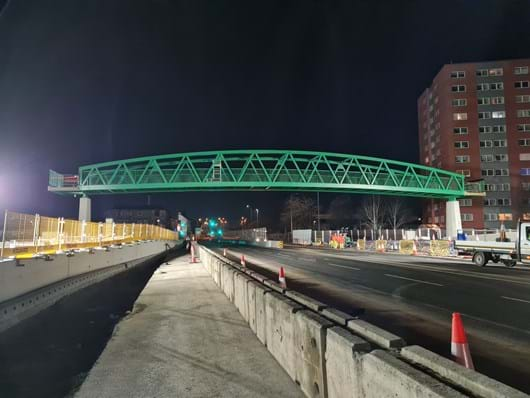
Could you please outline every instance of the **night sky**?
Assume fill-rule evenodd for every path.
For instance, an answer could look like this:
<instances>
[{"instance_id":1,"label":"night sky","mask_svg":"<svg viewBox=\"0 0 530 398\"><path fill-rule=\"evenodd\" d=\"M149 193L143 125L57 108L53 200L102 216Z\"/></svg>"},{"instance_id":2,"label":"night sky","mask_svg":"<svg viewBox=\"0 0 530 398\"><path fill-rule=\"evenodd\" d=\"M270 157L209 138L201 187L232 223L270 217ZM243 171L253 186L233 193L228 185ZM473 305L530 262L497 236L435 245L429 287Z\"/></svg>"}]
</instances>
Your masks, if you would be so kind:
<instances>
[{"instance_id":1,"label":"night sky","mask_svg":"<svg viewBox=\"0 0 530 398\"><path fill-rule=\"evenodd\" d=\"M0 209L76 217L77 201L47 193L47 169L75 173L79 165L138 156L191 151L243 148L267 148L317 150L369 155L418 162L416 100L444 63L530 57L530 1L286 1L213 1L13 0L0 2L0 116ZM251 202L265 218L277 218L280 205L287 194L261 193L177 193L151 196L151 203L173 210L180 209L192 217L211 214L235 217L246 214L244 205ZM95 217L99 219L106 208L146 204L146 198L137 196L98 197L93 203Z\"/></svg>"}]
</instances>

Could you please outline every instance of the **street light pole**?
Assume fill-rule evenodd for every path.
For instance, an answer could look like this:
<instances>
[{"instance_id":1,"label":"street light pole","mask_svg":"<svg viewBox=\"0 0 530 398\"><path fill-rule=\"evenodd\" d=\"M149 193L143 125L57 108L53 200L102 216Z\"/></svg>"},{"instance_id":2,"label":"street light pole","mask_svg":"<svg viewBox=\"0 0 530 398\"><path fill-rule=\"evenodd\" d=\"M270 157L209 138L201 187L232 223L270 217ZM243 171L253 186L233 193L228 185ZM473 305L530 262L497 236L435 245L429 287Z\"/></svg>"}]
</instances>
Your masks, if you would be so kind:
<instances>
[{"instance_id":1,"label":"street light pole","mask_svg":"<svg viewBox=\"0 0 530 398\"><path fill-rule=\"evenodd\" d=\"M249 210L250 216L249 222L249 226L252 222L252 214L253 210L251 206L248 204L247 203L246 208L250 209Z\"/></svg>"},{"instance_id":2,"label":"street light pole","mask_svg":"<svg viewBox=\"0 0 530 398\"><path fill-rule=\"evenodd\" d=\"M256 228L259 228L259 209L257 208L255 209L256 213Z\"/></svg>"},{"instance_id":3,"label":"street light pole","mask_svg":"<svg viewBox=\"0 0 530 398\"><path fill-rule=\"evenodd\" d=\"M317 220L318 230L319 232L321 228L320 221L320 211L319 196L319 192L317 192Z\"/></svg>"}]
</instances>

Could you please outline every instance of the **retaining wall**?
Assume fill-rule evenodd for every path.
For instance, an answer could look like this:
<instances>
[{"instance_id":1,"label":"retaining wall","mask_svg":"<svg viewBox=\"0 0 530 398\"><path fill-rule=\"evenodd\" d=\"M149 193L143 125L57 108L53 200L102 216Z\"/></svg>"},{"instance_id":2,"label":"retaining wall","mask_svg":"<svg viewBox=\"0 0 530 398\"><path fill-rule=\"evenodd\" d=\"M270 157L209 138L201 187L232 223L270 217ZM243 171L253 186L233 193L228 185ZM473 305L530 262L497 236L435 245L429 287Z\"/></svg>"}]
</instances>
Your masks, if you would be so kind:
<instances>
[{"instance_id":1,"label":"retaining wall","mask_svg":"<svg viewBox=\"0 0 530 398\"><path fill-rule=\"evenodd\" d=\"M308 397L367 397L398 397L529 397L523 393L474 371L465 368L418 346L409 346L399 337L366 322L350 316L294 291L273 290L275 283L258 274L199 245L200 259L214 280L236 306L258 338ZM216 276L216 263L223 277Z\"/></svg>"},{"instance_id":2,"label":"retaining wall","mask_svg":"<svg viewBox=\"0 0 530 398\"><path fill-rule=\"evenodd\" d=\"M85 287L144 263L165 252L167 248L175 246L175 242L157 241L147 241L99 250L57 254L46 258L38 258L19 260L0 261L0 332L33 315L56 302L61 298Z\"/></svg>"}]
</instances>

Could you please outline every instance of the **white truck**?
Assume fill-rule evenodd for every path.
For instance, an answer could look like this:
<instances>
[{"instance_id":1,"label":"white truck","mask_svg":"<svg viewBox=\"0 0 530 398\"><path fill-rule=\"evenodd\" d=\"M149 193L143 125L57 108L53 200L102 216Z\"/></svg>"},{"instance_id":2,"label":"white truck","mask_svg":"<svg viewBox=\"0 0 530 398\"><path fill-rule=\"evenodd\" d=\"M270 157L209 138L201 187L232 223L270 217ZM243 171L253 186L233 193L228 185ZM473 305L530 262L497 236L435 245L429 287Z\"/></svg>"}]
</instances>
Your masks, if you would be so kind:
<instances>
[{"instance_id":1,"label":"white truck","mask_svg":"<svg viewBox=\"0 0 530 398\"><path fill-rule=\"evenodd\" d=\"M530 221L518 221L517 234L517 239L514 241L508 241L504 239L498 239L499 241L492 242L484 241L455 240L454 244L454 248L460 252L473 255L472 260L476 265L483 267L490 261L496 263L501 262L508 267L514 267L518 261L523 263L530 264Z\"/></svg>"}]
</instances>

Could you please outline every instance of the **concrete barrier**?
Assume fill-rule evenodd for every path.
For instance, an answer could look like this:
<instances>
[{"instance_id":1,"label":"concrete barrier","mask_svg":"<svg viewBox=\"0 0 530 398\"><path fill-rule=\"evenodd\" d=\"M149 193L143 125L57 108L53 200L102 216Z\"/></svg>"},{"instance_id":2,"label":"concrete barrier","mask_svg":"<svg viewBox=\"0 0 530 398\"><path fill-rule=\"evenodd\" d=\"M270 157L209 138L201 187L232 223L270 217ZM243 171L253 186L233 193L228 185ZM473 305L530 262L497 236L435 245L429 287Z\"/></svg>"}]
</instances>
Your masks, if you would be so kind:
<instances>
[{"instance_id":1,"label":"concrete barrier","mask_svg":"<svg viewBox=\"0 0 530 398\"><path fill-rule=\"evenodd\" d=\"M475 396L490 398L518 398L529 397L525 394L475 371L464 367L446 358L440 356L420 346L409 346L403 348L400 353L402 357L407 359L414 363L431 370L444 379L448 380Z\"/></svg>"},{"instance_id":2,"label":"concrete barrier","mask_svg":"<svg viewBox=\"0 0 530 398\"><path fill-rule=\"evenodd\" d=\"M236 272L234 276L234 303L236 307L239 311L244 319L248 322L248 298L247 285L251 280L248 276L240 272Z\"/></svg>"},{"instance_id":3,"label":"concrete barrier","mask_svg":"<svg viewBox=\"0 0 530 398\"><path fill-rule=\"evenodd\" d=\"M395 335L365 321L359 319L356 319L348 321L347 328L351 330L358 334L362 337L385 348L391 349L400 348L405 345L405 341L400 337Z\"/></svg>"},{"instance_id":4,"label":"concrete barrier","mask_svg":"<svg viewBox=\"0 0 530 398\"><path fill-rule=\"evenodd\" d=\"M325 356L326 364L327 390L329 398L341 398L358 396L360 390L358 372L359 363L361 354L368 352L370 349L370 344L359 337L355 336L348 331L340 327L337 326L327 329L326 340L326 352Z\"/></svg>"},{"instance_id":5,"label":"concrete barrier","mask_svg":"<svg viewBox=\"0 0 530 398\"><path fill-rule=\"evenodd\" d=\"M327 386L325 362L326 340L326 330L334 325L333 323L311 311L307 310L303 310L295 313L295 341L297 352L295 364L295 380L299 383L302 390L308 397L327 397Z\"/></svg>"},{"instance_id":6,"label":"concrete barrier","mask_svg":"<svg viewBox=\"0 0 530 398\"><path fill-rule=\"evenodd\" d=\"M384 397L407 398L443 397L448 398L464 397L464 395L426 374L401 361L383 350L376 350L360 356L359 368L356 373L359 378L358 386L360 387L359 396L364 397Z\"/></svg>"},{"instance_id":7,"label":"concrete barrier","mask_svg":"<svg viewBox=\"0 0 530 398\"><path fill-rule=\"evenodd\" d=\"M231 267L227 265L223 265L222 270L222 288L225 294L230 301L234 303L234 275L236 271Z\"/></svg>"},{"instance_id":8,"label":"concrete barrier","mask_svg":"<svg viewBox=\"0 0 530 398\"><path fill-rule=\"evenodd\" d=\"M296 381L297 351L295 347L295 312L304 308L274 291L265 295L265 305L266 323L265 321L267 347L269 351L286 371L292 379Z\"/></svg>"},{"instance_id":9,"label":"concrete barrier","mask_svg":"<svg viewBox=\"0 0 530 398\"><path fill-rule=\"evenodd\" d=\"M261 278L264 283L250 277L261 277L256 272L241 273L237 264L221 258L220 287L240 311L257 337L308 397L361 397L365 398L394 397L462 397L464 391L475 397L526 397L527 395L452 362L418 346L404 347L405 342L398 336L310 298L295 291L271 290L278 286L275 282ZM205 256L219 259L214 253L204 250ZM374 344L389 351L378 349L370 351Z\"/></svg>"},{"instance_id":10,"label":"concrete barrier","mask_svg":"<svg viewBox=\"0 0 530 398\"><path fill-rule=\"evenodd\" d=\"M266 328L266 307L265 303L266 299L266 295L271 293L273 291L260 284L256 284L255 289L256 311L255 309L256 319L256 328L255 332L259 340L266 346L268 345L266 335L267 335Z\"/></svg>"}]
</instances>

